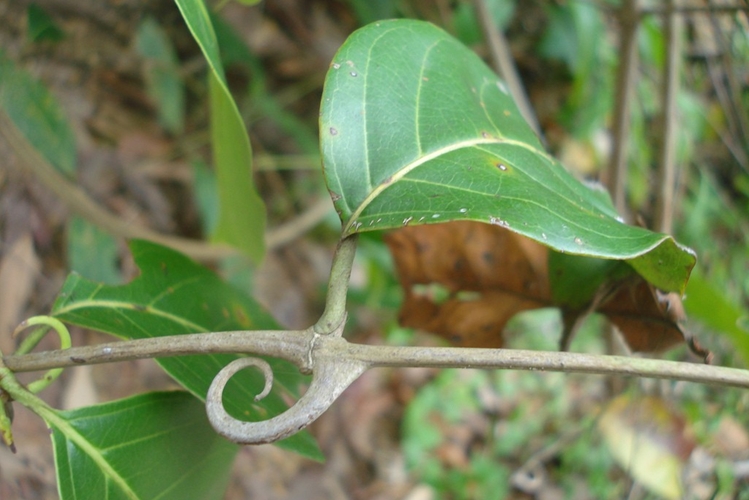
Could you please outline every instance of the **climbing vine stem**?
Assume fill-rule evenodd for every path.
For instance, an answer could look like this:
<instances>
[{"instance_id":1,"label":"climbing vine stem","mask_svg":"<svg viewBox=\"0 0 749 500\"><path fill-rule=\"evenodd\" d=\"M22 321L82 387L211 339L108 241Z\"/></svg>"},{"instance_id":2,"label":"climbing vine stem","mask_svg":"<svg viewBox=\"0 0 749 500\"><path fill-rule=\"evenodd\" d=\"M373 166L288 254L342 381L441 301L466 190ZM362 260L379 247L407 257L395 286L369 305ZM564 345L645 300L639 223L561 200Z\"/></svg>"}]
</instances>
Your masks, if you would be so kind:
<instances>
[{"instance_id":1,"label":"climbing vine stem","mask_svg":"<svg viewBox=\"0 0 749 500\"><path fill-rule=\"evenodd\" d=\"M226 382L237 371L258 363L244 363L240 366L230 366L220 372L209 394L209 418L218 432L238 443L255 443L270 442L290 435L306 426L326 410L349 384L370 367L390 367L477 368L569 372L682 380L715 385L749 388L749 371L694 363L665 361L655 359L562 352L472 348L376 346L349 343L342 336L346 314L346 294L355 252L356 236L341 240L334 257L325 311L317 323L305 330L214 332L150 338L2 357L4 368L13 372L35 371L89 364L94 364L138 359L214 353L236 353L283 358L296 364L300 369L313 374L311 388L295 405L284 413L264 422L241 422L227 416L221 406L221 393ZM266 387L272 383L272 373L265 369Z\"/></svg>"}]
</instances>

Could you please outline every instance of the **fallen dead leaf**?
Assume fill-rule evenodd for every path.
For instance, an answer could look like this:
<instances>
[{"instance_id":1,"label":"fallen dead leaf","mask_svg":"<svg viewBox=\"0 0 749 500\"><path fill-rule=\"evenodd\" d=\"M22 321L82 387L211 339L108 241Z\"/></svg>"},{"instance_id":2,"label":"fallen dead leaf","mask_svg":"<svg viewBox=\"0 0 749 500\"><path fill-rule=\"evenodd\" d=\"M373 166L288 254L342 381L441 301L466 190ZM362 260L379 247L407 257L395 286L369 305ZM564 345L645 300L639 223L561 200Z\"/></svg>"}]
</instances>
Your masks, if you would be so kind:
<instances>
[{"instance_id":1,"label":"fallen dead leaf","mask_svg":"<svg viewBox=\"0 0 749 500\"><path fill-rule=\"evenodd\" d=\"M566 349L569 335L582 316L594 311L602 313L618 327L630 348L635 351L650 352L662 351L689 339L692 350L705 358L709 354L686 336L680 325L685 316L679 295L661 293L633 271L622 277L621 270L609 280L604 280L592 298L581 306L564 306L551 292L547 247L503 228L483 223L462 221L402 228L386 235L386 241L394 258L397 271L405 296L399 315L401 325L436 333L456 346L495 348L503 346L502 333L508 320L520 311L545 307L560 307L566 328L561 343Z\"/></svg>"},{"instance_id":2,"label":"fallen dead leaf","mask_svg":"<svg viewBox=\"0 0 749 500\"><path fill-rule=\"evenodd\" d=\"M635 399L626 394L613 400L601 414L598 425L611 452L619 464L637 481L651 491L665 498L672 499L682 498L683 493L682 476L686 462L696 444L687 428L685 420L677 414L661 399L654 397Z\"/></svg>"}]
</instances>

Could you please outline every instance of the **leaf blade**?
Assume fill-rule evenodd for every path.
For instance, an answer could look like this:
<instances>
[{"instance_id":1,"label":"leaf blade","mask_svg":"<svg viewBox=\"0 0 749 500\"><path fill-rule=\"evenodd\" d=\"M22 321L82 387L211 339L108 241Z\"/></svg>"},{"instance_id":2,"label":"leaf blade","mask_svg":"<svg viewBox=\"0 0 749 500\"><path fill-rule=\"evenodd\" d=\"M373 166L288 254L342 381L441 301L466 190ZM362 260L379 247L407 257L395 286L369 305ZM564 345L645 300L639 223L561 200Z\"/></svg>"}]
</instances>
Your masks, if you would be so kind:
<instances>
[{"instance_id":1,"label":"leaf blade","mask_svg":"<svg viewBox=\"0 0 749 500\"><path fill-rule=\"evenodd\" d=\"M51 428L57 472L58 490L62 499L79 498L220 498L228 481L231 463L238 448L215 434L209 425L202 406L196 399L184 392L174 391L144 394L108 403L45 415ZM148 474L143 472L157 470L159 474Z\"/></svg>"},{"instance_id":2,"label":"leaf blade","mask_svg":"<svg viewBox=\"0 0 749 500\"><path fill-rule=\"evenodd\" d=\"M255 301L223 282L214 273L172 250L144 240L133 240L130 245L134 260L142 274L129 283L121 286L107 286L86 280L75 273L69 276L53 308L52 314L60 320L109 333L121 338L130 339L213 331L267 329L279 329L272 317ZM286 410L284 395L296 396L299 386L305 380L294 365L283 360L269 359L275 375L274 390L260 402L253 404L254 396L264 388L264 378L258 372L243 370L231 379L224 394L227 411L241 419L262 420ZM204 399L209 385L219 370L239 356L233 355L201 355L157 359L158 363L179 383L198 398ZM279 445L314 459L321 459L320 452L310 435L304 432L281 441Z\"/></svg>"},{"instance_id":3,"label":"leaf blade","mask_svg":"<svg viewBox=\"0 0 749 500\"><path fill-rule=\"evenodd\" d=\"M244 123L228 87L220 57L218 41L203 0L175 0L187 25L201 49L211 70L208 77L211 112L211 133L220 203L219 218L213 239L235 245L249 255L256 263L262 260L265 250L264 234L265 228L265 206L255 188L252 176L252 150Z\"/></svg>"},{"instance_id":4,"label":"leaf blade","mask_svg":"<svg viewBox=\"0 0 749 500\"><path fill-rule=\"evenodd\" d=\"M651 283L666 290L683 290L696 257L691 251L675 243L671 237L620 223L609 200L575 180L556 160L548 155L523 119L501 82L476 55L440 29L425 22L406 20L376 22L354 33L339 50L326 77L320 120L321 144L326 182L342 222L344 234L455 220L470 220L500 225L564 253L627 261Z\"/></svg>"}]
</instances>

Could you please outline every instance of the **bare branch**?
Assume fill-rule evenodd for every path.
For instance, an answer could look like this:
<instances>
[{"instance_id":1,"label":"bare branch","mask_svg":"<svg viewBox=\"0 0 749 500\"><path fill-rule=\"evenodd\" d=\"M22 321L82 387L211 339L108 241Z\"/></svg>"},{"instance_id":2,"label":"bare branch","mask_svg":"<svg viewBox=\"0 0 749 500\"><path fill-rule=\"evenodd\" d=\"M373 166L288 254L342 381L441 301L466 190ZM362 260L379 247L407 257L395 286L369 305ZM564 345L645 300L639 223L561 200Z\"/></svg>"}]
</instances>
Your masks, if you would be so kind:
<instances>
[{"instance_id":1,"label":"bare branch","mask_svg":"<svg viewBox=\"0 0 749 500\"><path fill-rule=\"evenodd\" d=\"M657 231L668 233L672 231L673 218L674 196L676 189L676 167L677 99L679 88L681 49L681 43L683 28L683 18L674 12L679 6L678 0L668 0L665 24L666 54L666 67L663 75L661 88L662 104L660 120L662 124L661 136L659 138L659 161L655 217L655 227Z\"/></svg>"},{"instance_id":2,"label":"bare branch","mask_svg":"<svg viewBox=\"0 0 749 500\"><path fill-rule=\"evenodd\" d=\"M105 231L117 237L146 239L175 249L197 260L214 260L240 253L236 248L223 244L214 244L192 239L161 234L148 228L127 222L106 210L95 201L82 189L62 174L30 144L7 116L0 109L0 136L4 136L6 140L20 160L19 164L63 201L67 207ZM266 232L266 245L268 249L278 248L290 242L319 223L332 208L331 202L326 199L317 202L307 211L288 222Z\"/></svg>"},{"instance_id":3,"label":"bare branch","mask_svg":"<svg viewBox=\"0 0 749 500\"><path fill-rule=\"evenodd\" d=\"M523 117L539 137L543 137L539 124L514 63L512 54L508 43L504 35L495 24L486 5L486 0L475 0L474 4L477 16L488 44L494 68L507 83L511 95L514 99Z\"/></svg>"},{"instance_id":4,"label":"bare branch","mask_svg":"<svg viewBox=\"0 0 749 500\"><path fill-rule=\"evenodd\" d=\"M608 178L607 186L612 195L615 206L619 214L626 219L628 211L626 193L626 186L628 170L628 162L627 147L629 140L629 126L632 96L637 79L637 32L639 21L638 0L625 0L619 12L619 21L622 31L620 45L620 62L617 72L614 114L612 132L614 137L612 154L607 172Z\"/></svg>"}]
</instances>

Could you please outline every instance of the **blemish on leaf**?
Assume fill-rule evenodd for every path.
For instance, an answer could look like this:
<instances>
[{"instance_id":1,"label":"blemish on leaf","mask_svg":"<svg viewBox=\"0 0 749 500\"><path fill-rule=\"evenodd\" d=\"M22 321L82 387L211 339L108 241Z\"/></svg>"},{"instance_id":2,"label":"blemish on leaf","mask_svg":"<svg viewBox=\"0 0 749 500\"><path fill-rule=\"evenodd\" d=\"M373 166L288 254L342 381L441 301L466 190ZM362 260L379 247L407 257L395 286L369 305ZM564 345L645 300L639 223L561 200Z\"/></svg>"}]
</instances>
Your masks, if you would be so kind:
<instances>
[{"instance_id":1,"label":"blemish on leaf","mask_svg":"<svg viewBox=\"0 0 749 500\"><path fill-rule=\"evenodd\" d=\"M489 224L497 225L504 228L509 228L510 226L508 222L498 217L490 217L489 222L491 223Z\"/></svg>"},{"instance_id":2,"label":"blemish on leaf","mask_svg":"<svg viewBox=\"0 0 749 500\"><path fill-rule=\"evenodd\" d=\"M338 63L333 63L332 65L333 69L339 69L341 65Z\"/></svg>"},{"instance_id":3,"label":"blemish on leaf","mask_svg":"<svg viewBox=\"0 0 749 500\"><path fill-rule=\"evenodd\" d=\"M355 71L352 71L348 74L353 77L357 77L358 75L359 74Z\"/></svg>"},{"instance_id":4,"label":"blemish on leaf","mask_svg":"<svg viewBox=\"0 0 749 500\"><path fill-rule=\"evenodd\" d=\"M426 82L427 81L429 81L429 78L427 77L423 77L422 80Z\"/></svg>"},{"instance_id":5,"label":"blemish on leaf","mask_svg":"<svg viewBox=\"0 0 749 500\"><path fill-rule=\"evenodd\" d=\"M504 94L508 94L507 88L505 86L502 81L497 81L497 86L501 92L502 91Z\"/></svg>"},{"instance_id":6,"label":"blemish on leaf","mask_svg":"<svg viewBox=\"0 0 749 500\"><path fill-rule=\"evenodd\" d=\"M504 110L503 114L508 117L511 116L511 112L508 110Z\"/></svg>"},{"instance_id":7,"label":"blemish on leaf","mask_svg":"<svg viewBox=\"0 0 749 500\"><path fill-rule=\"evenodd\" d=\"M391 183L394 177L390 176L383 181L382 181L381 185L385 186Z\"/></svg>"},{"instance_id":8,"label":"blemish on leaf","mask_svg":"<svg viewBox=\"0 0 749 500\"><path fill-rule=\"evenodd\" d=\"M418 221L419 222L423 222L421 221L425 220L425 216L423 216L419 218Z\"/></svg>"},{"instance_id":9,"label":"blemish on leaf","mask_svg":"<svg viewBox=\"0 0 749 500\"><path fill-rule=\"evenodd\" d=\"M574 241L577 245L583 245L583 242L581 238L575 236Z\"/></svg>"},{"instance_id":10,"label":"blemish on leaf","mask_svg":"<svg viewBox=\"0 0 749 500\"><path fill-rule=\"evenodd\" d=\"M329 194L333 202L335 202L339 201L342 197L337 193L331 190L329 190Z\"/></svg>"},{"instance_id":11,"label":"blemish on leaf","mask_svg":"<svg viewBox=\"0 0 749 500\"><path fill-rule=\"evenodd\" d=\"M330 135L334 136L338 134L338 132L336 128L332 127L331 126L329 130L330 134Z\"/></svg>"},{"instance_id":12,"label":"blemish on leaf","mask_svg":"<svg viewBox=\"0 0 749 500\"><path fill-rule=\"evenodd\" d=\"M488 132L484 131L483 130L481 134L483 138L489 138L489 136Z\"/></svg>"},{"instance_id":13,"label":"blemish on leaf","mask_svg":"<svg viewBox=\"0 0 749 500\"><path fill-rule=\"evenodd\" d=\"M252 322L242 307L238 304L234 304L232 308L233 308L234 316L239 325L243 328L248 329L252 326Z\"/></svg>"},{"instance_id":14,"label":"blemish on leaf","mask_svg":"<svg viewBox=\"0 0 749 500\"><path fill-rule=\"evenodd\" d=\"M435 219L440 217L440 214L433 214L432 217L433 218Z\"/></svg>"},{"instance_id":15,"label":"blemish on leaf","mask_svg":"<svg viewBox=\"0 0 749 500\"><path fill-rule=\"evenodd\" d=\"M404 226L408 225L413 218L411 215L403 220L402 225Z\"/></svg>"},{"instance_id":16,"label":"blemish on leaf","mask_svg":"<svg viewBox=\"0 0 749 500\"><path fill-rule=\"evenodd\" d=\"M503 171L507 171L508 170L507 166L501 163L497 163L496 166L499 170Z\"/></svg>"},{"instance_id":17,"label":"blemish on leaf","mask_svg":"<svg viewBox=\"0 0 749 500\"><path fill-rule=\"evenodd\" d=\"M466 208L460 208L459 211L461 213L467 213L468 209Z\"/></svg>"}]
</instances>

